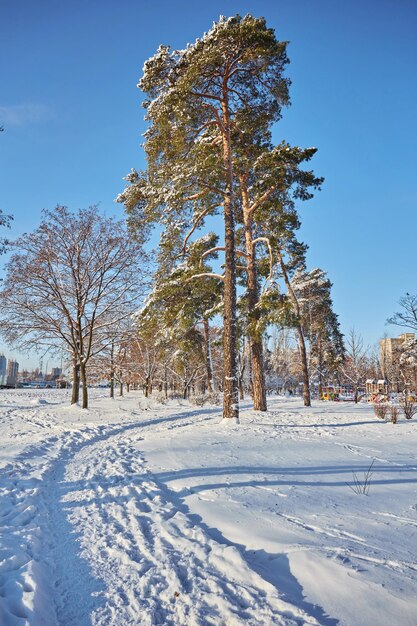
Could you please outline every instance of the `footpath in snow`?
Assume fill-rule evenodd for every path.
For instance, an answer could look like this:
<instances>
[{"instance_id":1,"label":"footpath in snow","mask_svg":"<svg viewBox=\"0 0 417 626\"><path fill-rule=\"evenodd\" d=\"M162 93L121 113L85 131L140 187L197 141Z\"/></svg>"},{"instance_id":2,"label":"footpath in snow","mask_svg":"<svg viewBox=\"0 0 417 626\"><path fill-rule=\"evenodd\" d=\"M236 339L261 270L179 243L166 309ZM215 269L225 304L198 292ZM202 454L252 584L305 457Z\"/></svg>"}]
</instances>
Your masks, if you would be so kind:
<instances>
[{"instance_id":1,"label":"footpath in snow","mask_svg":"<svg viewBox=\"0 0 417 626\"><path fill-rule=\"evenodd\" d=\"M218 407L197 408L175 401L161 407L135 394L111 401L95 390L89 411L69 407L67 391L0 391L0 626L13 626L247 625L415 626L417 622L417 558L417 422L400 421L396 426L377 419L368 405L318 403L306 410L298 400L270 399L270 412L259 415L243 407L240 425L222 423ZM361 480L373 461L369 495L355 494L353 472Z\"/></svg>"}]
</instances>

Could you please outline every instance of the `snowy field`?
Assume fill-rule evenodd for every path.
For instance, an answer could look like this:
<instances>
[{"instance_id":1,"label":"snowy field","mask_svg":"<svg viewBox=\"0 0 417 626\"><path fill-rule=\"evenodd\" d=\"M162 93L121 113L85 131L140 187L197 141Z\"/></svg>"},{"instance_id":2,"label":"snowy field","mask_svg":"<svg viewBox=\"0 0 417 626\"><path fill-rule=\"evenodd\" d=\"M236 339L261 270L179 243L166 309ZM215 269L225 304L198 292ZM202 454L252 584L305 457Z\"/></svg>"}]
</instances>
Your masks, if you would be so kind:
<instances>
[{"instance_id":1,"label":"snowy field","mask_svg":"<svg viewBox=\"0 0 417 626\"><path fill-rule=\"evenodd\" d=\"M103 396L108 391L94 391L89 411L68 407L68 391L0 391L0 626L42 626L233 625L417 626L417 421L392 424L376 419L370 406L316 402L312 409L304 409L299 400L272 399L268 414L256 414L243 405L240 425L220 423L220 410L212 407L197 408L177 401L165 406L153 404L135 394L111 401ZM369 495L357 494L351 488L355 471L360 481L374 459Z\"/></svg>"}]
</instances>

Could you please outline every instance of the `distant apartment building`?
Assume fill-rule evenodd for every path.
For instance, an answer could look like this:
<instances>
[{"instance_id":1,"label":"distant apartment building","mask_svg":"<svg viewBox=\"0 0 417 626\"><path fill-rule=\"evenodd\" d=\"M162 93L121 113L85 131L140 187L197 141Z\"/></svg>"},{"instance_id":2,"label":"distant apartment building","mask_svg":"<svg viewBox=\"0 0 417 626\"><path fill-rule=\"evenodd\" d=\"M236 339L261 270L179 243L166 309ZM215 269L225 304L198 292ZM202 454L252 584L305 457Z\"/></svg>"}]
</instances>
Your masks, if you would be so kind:
<instances>
[{"instance_id":1,"label":"distant apartment building","mask_svg":"<svg viewBox=\"0 0 417 626\"><path fill-rule=\"evenodd\" d=\"M58 367L54 367L56 368L52 368L52 370L51 375L52 379L57 379L61 377L62 373L62 369Z\"/></svg>"},{"instance_id":2,"label":"distant apartment building","mask_svg":"<svg viewBox=\"0 0 417 626\"><path fill-rule=\"evenodd\" d=\"M7 386L16 386L19 365L17 361L13 360L9 360L7 366L7 377L6 382Z\"/></svg>"},{"instance_id":3,"label":"distant apartment building","mask_svg":"<svg viewBox=\"0 0 417 626\"><path fill-rule=\"evenodd\" d=\"M2 354L0 354L0 385L5 385L6 379L6 366L7 362L6 357Z\"/></svg>"},{"instance_id":4,"label":"distant apartment building","mask_svg":"<svg viewBox=\"0 0 417 626\"><path fill-rule=\"evenodd\" d=\"M404 333L398 337L387 337L379 342L379 351L381 363L381 367L383 371L391 366L398 356L410 342L414 342L416 337L414 333Z\"/></svg>"},{"instance_id":5,"label":"distant apartment building","mask_svg":"<svg viewBox=\"0 0 417 626\"><path fill-rule=\"evenodd\" d=\"M392 363L394 356L402 351L402 349L406 346L408 342L415 340L415 333L402 333L399 337L393 338L385 338L380 341L380 350L381 364L385 361Z\"/></svg>"},{"instance_id":6,"label":"distant apartment building","mask_svg":"<svg viewBox=\"0 0 417 626\"><path fill-rule=\"evenodd\" d=\"M415 342L416 338L414 333L404 333L395 338L385 338L380 341L380 359L381 369L385 380L389 380L391 384L399 388L402 378L400 372L401 355Z\"/></svg>"}]
</instances>

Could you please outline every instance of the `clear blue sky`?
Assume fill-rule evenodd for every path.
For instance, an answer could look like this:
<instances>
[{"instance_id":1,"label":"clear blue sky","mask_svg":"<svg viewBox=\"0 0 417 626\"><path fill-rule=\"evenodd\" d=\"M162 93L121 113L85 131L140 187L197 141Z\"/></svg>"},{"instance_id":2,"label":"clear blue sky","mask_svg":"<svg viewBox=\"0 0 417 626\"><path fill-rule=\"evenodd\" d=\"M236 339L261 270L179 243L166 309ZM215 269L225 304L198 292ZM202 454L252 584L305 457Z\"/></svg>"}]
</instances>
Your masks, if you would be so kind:
<instances>
[{"instance_id":1,"label":"clear blue sky","mask_svg":"<svg viewBox=\"0 0 417 626\"><path fill-rule=\"evenodd\" d=\"M326 179L321 194L300 208L303 222L301 237L310 245L309 264L327 270L334 285L334 303L345 333L353 326L372 344L388 330L392 335L398 330L385 327L385 319L395 311L398 299L405 291L416 292L417 175L417 2L413 0L234 0L197 2L193 0L72 0L66 3L55 0L23 0L1 3L0 26L0 122L7 128L0 136L0 208L15 215L13 236L36 227L41 210L62 203L74 209L98 203L107 214L123 214L113 200L123 187L122 177L133 167L144 167L140 136L145 129L137 84L144 61L164 42L180 48L202 34L220 14L251 13L264 16L279 38L290 41L289 49L292 104L275 130L275 139L320 149L314 161L315 172Z\"/></svg>"}]
</instances>

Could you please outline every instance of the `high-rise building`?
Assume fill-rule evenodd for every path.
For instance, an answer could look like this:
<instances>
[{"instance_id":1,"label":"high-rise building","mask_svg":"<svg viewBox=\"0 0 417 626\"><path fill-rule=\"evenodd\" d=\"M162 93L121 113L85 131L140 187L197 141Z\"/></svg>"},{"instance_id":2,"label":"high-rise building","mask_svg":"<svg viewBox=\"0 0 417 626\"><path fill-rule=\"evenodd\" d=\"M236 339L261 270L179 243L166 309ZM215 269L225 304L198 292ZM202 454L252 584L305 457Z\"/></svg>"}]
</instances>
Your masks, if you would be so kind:
<instances>
[{"instance_id":1,"label":"high-rise building","mask_svg":"<svg viewBox=\"0 0 417 626\"><path fill-rule=\"evenodd\" d=\"M388 379L388 371L399 358L402 352L406 347L409 342L415 342L415 333L402 333L399 337L393 338L385 338L380 340L380 362L384 377Z\"/></svg>"},{"instance_id":2,"label":"high-rise building","mask_svg":"<svg viewBox=\"0 0 417 626\"><path fill-rule=\"evenodd\" d=\"M62 369L58 367L54 367L56 368L52 368L52 370L51 375L52 379L58 379L61 375L62 373Z\"/></svg>"},{"instance_id":3,"label":"high-rise building","mask_svg":"<svg viewBox=\"0 0 417 626\"><path fill-rule=\"evenodd\" d=\"M9 386L15 386L17 381L17 377L19 365L17 361L13 360L9 360L7 366L7 377L6 384Z\"/></svg>"},{"instance_id":4,"label":"high-rise building","mask_svg":"<svg viewBox=\"0 0 417 626\"><path fill-rule=\"evenodd\" d=\"M5 385L6 377L6 365L7 361L6 358L3 354L0 354L0 385Z\"/></svg>"}]
</instances>

